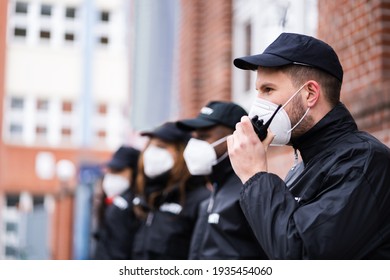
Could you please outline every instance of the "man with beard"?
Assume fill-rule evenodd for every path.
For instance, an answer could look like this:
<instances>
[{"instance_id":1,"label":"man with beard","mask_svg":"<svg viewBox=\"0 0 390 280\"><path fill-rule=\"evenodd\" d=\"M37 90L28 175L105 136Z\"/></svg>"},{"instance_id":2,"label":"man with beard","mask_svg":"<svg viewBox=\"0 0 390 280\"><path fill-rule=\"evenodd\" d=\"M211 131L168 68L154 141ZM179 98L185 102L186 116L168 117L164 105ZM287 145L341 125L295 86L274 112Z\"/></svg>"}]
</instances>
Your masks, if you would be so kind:
<instances>
[{"instance_id":1,"label":"man with beard","mask_svg":"<svg viewBox=\"0 0 390 280\"><path fill-rule=\"evenodd\" d=\"M240 204L258 240L270 259L390 259L390 149L367 133L358 130L355 122L348 110L340 101L340 94L343 76L343 70L336 53L328 44L309 36L289 33L283 33L261 54L234 59L234 65L240 69L257 71L256 87L258 94L248 116L242 118L233 135L228 138L228 149L233 168L243 183ZM268 172L266 152L269 145L289 145L300 152L303 161L293 172L286 181ZM256 116L266 123L277 110L269 128L268 135L262 142L256 134L250 119Z\"/></svg>"}]
</instances>

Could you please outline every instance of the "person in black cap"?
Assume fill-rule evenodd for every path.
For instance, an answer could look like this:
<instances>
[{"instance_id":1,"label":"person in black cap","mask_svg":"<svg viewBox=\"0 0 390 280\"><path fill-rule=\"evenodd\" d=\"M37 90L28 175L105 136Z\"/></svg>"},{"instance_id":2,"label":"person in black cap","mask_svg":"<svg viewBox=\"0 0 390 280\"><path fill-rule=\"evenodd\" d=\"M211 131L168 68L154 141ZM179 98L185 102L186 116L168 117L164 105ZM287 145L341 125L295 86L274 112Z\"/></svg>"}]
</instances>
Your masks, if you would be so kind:
<instances>
[{"instance_id":1,"label":"person in black cap","mask_svg":"<svg viewBox=\"0 0 390 280\"><path fill-rule=\"evenodd\" d=\"M139 163L139 174L137 178L137 197L134 201L136 214L143 220L141 228L137 234L134 244L133 257L137 259L187 259L192 234L198 213L198 208L201 202L208 197L209 192L202 177L190 175L183 159L183 150L190 137L189 133L182 131L172 122L167 122L152 131L142 132L141 135L149 137L149 141L141 155Z\"/></svg>"},{"instance_id":2,"label":"person in black cap","mask_svg":"<svg viewBox=\"0 0 390 280\"><path fill-rule=\"evenodd\" d=\"M246 111L238 105L232 102L212 101L202 108L196 118L178 121L177 126L183 130L194 131L195 138L190 139L184 152L184 157L188 168L191 174L206 176L212 187L212 195L201 206L198 220L191 243L189 259L263 259L265 256L245 218L239 204L239 185L241 185L239 178L235 175L230 163L227 150L226 138L233 133L236 123L240 121L241 117L247 115Z\"/></svg>"},{"instance_id":3,"label":"person in black cap","mask_svg":"<svg viewBox=\"0 0 390 280\"><path fill-rule=\"evenodd\" d=\"M234 59L234 66L246 70L257 70L256 87L258 94L248 117L243 117L232 136L228 138L228 149L234 170L244 184L241 193L241 206L257 238L270 259L390 259L390 175L390 149L369 134L358 130L355 122L348 110L340 101L340 94L343 77L343 70L335 51L325 42L309 36L290 33L283 33L261 54ZM267 147L271 145L291 145L302 156L302 163L292 168L285 181L267 170ZM272 121L267 138L261 142L254 131L250 118L256 116L266 122L278 107L282 105Z\"/></svg>"},{"instance_id":4,"label":"person in black cap","mask_svg":"<svg viewBox=\"0 0 390 280\"><path fill-rule=\"evenodd\" d=\"M111 159L107 164L107 169L102 182L102 188L106 198L104 202L104 210L102 214L102 220L99 230L95 236L97 239L94 258L99 260L104 259L118 260L123 259L131 259L133 241L136 232L140 226L140 222L135 216L133 210L132 201L134 197L133 187L135 184L135 180L137 173L137 165L140 152L136 149L126 146L121 146L113 155Z\"/></svg>"}]
</instances>

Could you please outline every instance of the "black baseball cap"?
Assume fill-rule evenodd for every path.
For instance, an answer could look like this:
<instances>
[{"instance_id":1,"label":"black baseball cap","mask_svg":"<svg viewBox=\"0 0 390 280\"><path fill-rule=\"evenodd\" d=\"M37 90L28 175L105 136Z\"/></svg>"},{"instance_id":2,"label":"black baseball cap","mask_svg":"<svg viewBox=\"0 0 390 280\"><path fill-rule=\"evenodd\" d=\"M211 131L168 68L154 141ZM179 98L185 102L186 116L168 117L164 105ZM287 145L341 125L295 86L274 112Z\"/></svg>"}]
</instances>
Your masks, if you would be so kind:
<instances>
[{"instance_id":1,"label":"black baseball cap","mask_svg":"<svg viewBox=\"0 0 390 280\"><path fill-rule=\"evenodd\" d=\"M247 115L247 112L240 106L232 102L216 101L211 101L205 106L201 109L197 117L192 119L187 119L179 121L176 123L179 128L185 130L194 130L200 128L206 128L211 127L217 125L223 125L233 129L234 131L236 123L240 122L242 116Z\"/></svg>"},{"instance_id":2,"label":"black baseball cap","mask_svg":"<svg viewBox=\"0 0 390 280\"><path fill-rule=\"evenodd\" d=\"M276 67L293 64L308 66L320 69L335 77L342 82L343 76L343 70L337 55L331 46L320 40L310 36L293 33L282 33L279 37L266 48L262 54L253 55L234 59L234 65L240 69L249 70L257 70L258 66L269 67Z\"/></svg>"},{"instance_id":3,"label":"black baseball cap","mask_svg":"<svg viewBox=\"0 0 390 280\"><path fill-rule=\"evenodd\" d=\"M126 168L132 168L134 171L137 167L137 164L140 152L140 151L134 148L127 146L121 146L113 155L111 159L107 164L108 167L114 169L120 170Z\"/></svg>"},{"instance_id":4,"label":"black baseball cap","mask_svg":"<svg viewBox=\"0 0 390 280\"><path fill-rule=\"evenodd\" d=\"M191 137L190 133L186 131L184 131L178 128L174 122L167 122L151 131L147 131L143 132L140 133L141 136L147 136L153 138L153 137L158 138L164 141L171 142L188 142Z\"/></svg>"}]
</instances>

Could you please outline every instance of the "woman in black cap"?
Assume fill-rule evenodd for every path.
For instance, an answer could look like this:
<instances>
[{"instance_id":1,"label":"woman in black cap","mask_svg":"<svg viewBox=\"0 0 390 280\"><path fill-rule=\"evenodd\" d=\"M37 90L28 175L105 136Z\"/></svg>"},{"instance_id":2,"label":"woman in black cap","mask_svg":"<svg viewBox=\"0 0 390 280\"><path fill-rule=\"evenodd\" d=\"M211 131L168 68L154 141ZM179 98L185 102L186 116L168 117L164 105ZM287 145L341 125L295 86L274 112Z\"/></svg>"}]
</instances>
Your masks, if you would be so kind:
<instances>
[{"instance_id":1,"label":"woman in black cap","mask_svg":"<svg viewBox=\"0 0 390 280\"><path fill-rule=\"evenodd\" d=\"M95 235L97 240L96 244L96 248L94 256L95 259L110 259L114 260L127 259L131 259L132 246L135 234L140 225L140 221L136 217L133 211L132 202L134 196L133 191L135 183L137 166L139 155L139 151L131 147L122 146L113 154L112 158L107 164L107 170L103 178L102 187L105 198L101 206L103 210L101 214L101 219L98 231Z\"/></svg>"},{"instance_id":2,"label":"woman in black cap","mask_svg":"<svg viewBox=\"0 0 390 280\"><path fill-rule=\"evenodd\" d=\"M183 157L183 151L190 137L188 133L182 131L176 127L175 123L168 122L150 132L142 132L141 136L148 136L150 139L141 155L138 168L140 171L137 177L137 188L138 196L134 201L136 215L145 220L135 238L133 255L133 259L187 259L193 229L196 222L199 204L209 196L209 192L205 186L203 178L191 176L188 171Z\"/></svg>"}]
</instances>

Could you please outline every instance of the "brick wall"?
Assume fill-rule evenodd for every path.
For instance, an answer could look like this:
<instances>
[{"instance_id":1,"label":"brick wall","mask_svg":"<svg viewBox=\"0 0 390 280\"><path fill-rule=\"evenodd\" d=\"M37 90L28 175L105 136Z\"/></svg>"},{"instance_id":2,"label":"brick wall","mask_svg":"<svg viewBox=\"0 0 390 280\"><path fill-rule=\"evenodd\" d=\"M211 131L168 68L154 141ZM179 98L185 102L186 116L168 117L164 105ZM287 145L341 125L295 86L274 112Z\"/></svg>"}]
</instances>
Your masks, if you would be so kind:
<instances>
[{"instance_id":1,"label":"brick wall","mask_svg":"<svg viewBox=\"0 0 390 280\"><path fill-rule=\"evenodd\" d=\"M342 90L342 100L351 111L360 129L371 133L390 146L390 38L389 34L390 28L390 1L382 0L347 0L339 1L319 0L319 22L318 37L332 45L338 54L344 69L344 80Z\"/></svg>"},{"instance_id":2,"label":"brick wall","mask_svg":"<svg viewBox=\"0 0 390 280\"><path fill-rule=\"evenodd\" d=\"M232 59L231 55L232 45L232 0L200 0L194 1L182 0L181 3L180 59L180 76L179 83L181 110L179 113L180 118L192 117L196 115L201 107L211 100L231 100L231 73Z\"/></svg>"}]
</instances>

